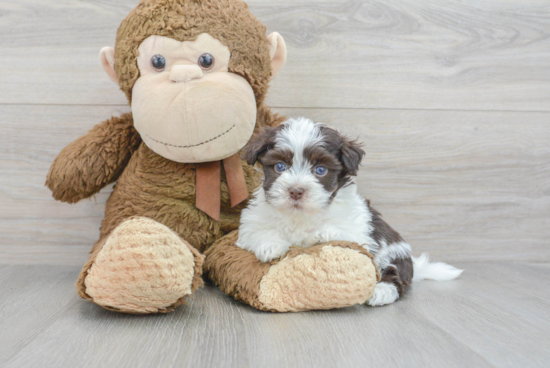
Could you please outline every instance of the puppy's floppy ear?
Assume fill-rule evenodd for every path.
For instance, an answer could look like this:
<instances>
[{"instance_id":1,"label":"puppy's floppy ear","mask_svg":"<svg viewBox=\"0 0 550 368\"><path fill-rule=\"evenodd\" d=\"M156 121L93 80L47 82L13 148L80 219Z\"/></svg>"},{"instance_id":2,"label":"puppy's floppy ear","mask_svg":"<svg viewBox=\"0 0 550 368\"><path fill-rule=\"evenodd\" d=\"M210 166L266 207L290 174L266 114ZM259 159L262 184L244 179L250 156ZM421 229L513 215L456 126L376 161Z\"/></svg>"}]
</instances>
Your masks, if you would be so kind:
<instances>
[{"instance_id":1,"label":"puppy's floppy ear","mask_svg":"<svg viewBox=\"0 0 550 368\"><path fill-rule=\"evenodd\" d=\"M261 131L253 136L244 149L243 153L243 157L249 165L254 165L260 157L266 153L270 149L275 145L275 139L277 131L277 128L267 127Z\"/></svg>"},{"instance_id":2,"label":"puppy's floppy ear","mask_svg":"<svg viewBox=\"0 0 550 368\"><path fill-rule=\"evenodd\" d=\"M358 140L352 140L344 136L334 129L324 126L321 127L321 132L324 137L324 142L327 149L338 158L343 167L342 175L349 175L356 176L362 159L365 153L361 148L361 144L356 141Z\"/></svg>"},{"instance_id":3,"label":"puppy's floppy ear","mask_svg":"<svg viewBox=\"0 0 550 368\"><path fill-rule=\"evenodd\" d=\"M349 175L356 176L361 162L363 157L364 157L365 153L361 147L362 145L355 140L351 140L345 137L342 137L343 144L341 148L341 161L345 169Z\"/></svg>"}]
</instances>

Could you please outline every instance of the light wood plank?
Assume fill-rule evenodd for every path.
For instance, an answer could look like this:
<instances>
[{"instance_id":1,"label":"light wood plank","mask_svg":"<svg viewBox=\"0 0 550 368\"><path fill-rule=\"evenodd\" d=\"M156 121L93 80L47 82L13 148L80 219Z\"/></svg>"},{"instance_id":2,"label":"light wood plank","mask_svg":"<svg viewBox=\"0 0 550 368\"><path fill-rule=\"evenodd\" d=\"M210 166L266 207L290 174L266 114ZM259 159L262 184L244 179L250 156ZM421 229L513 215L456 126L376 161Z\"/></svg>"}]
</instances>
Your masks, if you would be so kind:
<instances>
[{"instance_id":1,"label":"light wood plank","mask_svg":"<svg viewBox=\"0 0 550 368\"><path fill-rule=\"evenodd\" d=\"M498 367L547 367L550 354L550 313L550 288L542 283L550 277L550 267L541 268L531 264L494 263L479 263L459 265L466 269L464 276L465 282L453 283L451 290L442 283L422 283L415 285L412 293L423 294L422 302L411 303L411 307L422 313L429 322L435 324L493 364ZM430 286L430 293L425 289Z\"/></svg>"},{"instance_id":2,"label":"light wood plank","mask_svg":"<svg viewBox=\"0 0 550 368\"><path fill-rule=\"evenodd\" d=\"M546 188L550 187L550 151L548 144L550 138L549 115L545 113L526 113L396 110L377 110L281 109L283 113L295 116L303 115L328 124L364 142L366 154L357 180L360 190L384 216L387 221L411 243L415 252L427 251L438 257L460 261L503 260L523 260L546 261L550 255L550 200Z\"/></svg>"},{"instance_id":3,"label":"light wood plank","mask_svg":"<svg viewBox=\"0 0 550 368\"><path fill-rule=\"evenodd\" d=\"M412 244L416 254L427 250L436 258L450 261L515 260L550 261L550 197L546 194L550 183L549 113L458 112L403 110L278 109L281 113L294 116L304 115L336 127L351 136L359 136L365 143L366 156L358 180L360 190L398 231ZM0 243L0 262L63 264L80 265L87 259L87 253L97 238L99 226L110 189L105 189L94 199L71 205L55 202L43 184L50 164L62 148L97 123L113 114L121 114L126 108L83 106L28 106L23 110L17 106L0 106L3 130L0 140Z\"/></svg>"},{"instance_id":4,"label":"light wood plank","mask_svg":"<svg viewBox=\"0 0 550 368\"><path fill-rule=\"evenodd\" d=\"M550 277L549 264L503 263L465 263L456 265L467 269L460 279L452 282L423 282L416 284L403 300L389 306L378 308L359 306L334 311L278 314L257 311L224 295L215 287L210 285L196 293L187 306L180 307L172 314L156 316L135 316L112 313L79 298L75 294L73 283L79 267L57 266L6 266L0 269L0 338L0 357L3 367L37 366L48 367L95 367L99 366L136 367L186 367L209 366L240 367L335 367L379 366L390 367L544 367L550 350L550 289L544 286L536 292L523 288L527 284L535 284Z\"/></svg>"},{"instance_id":5,"label":"light wood plank","mask_svg":"<svg viewBox=\"0 0 550 368\"><path fill-rule=\"evenodd\" d=\"M267 25L269 31L278 31L285 37L289 50L287 67L274 82L268 98L269 105L281 107L319 107L508 110L550 111L550 9L546 0L499 0L480 2L476 0L459 1L455 0L420 1L410 0L332 0L266 1L250 0L251 10ZM116 30L120 22L138 1L134 0L84 2L77 0L10 0L0 2L0 32L3 36L0 42L0 103L101 104L126 104L125 98L103 73L96 57L101 47L114 44Z\"/></svg>"},{"instance_id":6,"label":"light wood plank","mask_svg":"<svg viewBox=\"0 0 550 368\"><path fill-rule=\"evenodd\" d=\"M46 175L53 160L63 147L79 136L84 134L94 125L112 115L120 115L128 108L85 106L68 107L43 105L22 108L18 106L0 106L0 111L4 111L1 122L3 133L0 137L0 209L0 262L11 262L21 257L28 259L30 263L56 263L81 264L86 260L90 247L97 239L99 226L103 217L106 199L110 193L109 188L91 199L83 201L75 206L54 201L49 190L44 186Z\"/></svg>"},{"instance_id":7,"label":"light wood plank","mask_svg":"<svg viewBox=\"0 0 550 368\"><path fill-rule=\"evenodd\" d=\"M36 267L4 266L0 271L0 361L2 366L17 352L23 349L52 324L65 313L76 305L78 301L74 284L78 269L74 267L46 267L42 266Z\"/></svg>"}]
</instances>

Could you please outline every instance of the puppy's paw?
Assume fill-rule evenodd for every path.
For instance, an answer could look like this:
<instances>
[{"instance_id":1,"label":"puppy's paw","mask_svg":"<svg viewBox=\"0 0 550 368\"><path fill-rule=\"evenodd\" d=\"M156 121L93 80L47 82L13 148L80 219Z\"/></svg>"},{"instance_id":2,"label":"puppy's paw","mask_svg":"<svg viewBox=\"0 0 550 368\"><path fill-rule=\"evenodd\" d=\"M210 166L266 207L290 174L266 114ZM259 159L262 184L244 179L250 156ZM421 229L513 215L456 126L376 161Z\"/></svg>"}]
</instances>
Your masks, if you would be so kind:
<instances>
[{"instance_id":1,"label":"puppy's paw","mask_svg":"<svg viewBox=\"0 0 550 368\"><path fill-rule=\"evenodd\" d=\"M254 252L257 258L261 261L265 263L271 262L271 261L279 258L286 254L290 248L289 243L275 242L264 242L261 248L255 249Z\"/></svg>"},{"instance_id":2,"label":"puppy's paw","mask_svg":"<svg viewBox=\"0 0 550 368\"><path fill-rule=\"evenodd\" d=\"M399 294L397 289L395 285L390 283L385 282L381 282L376 285L374 292L371 297L367 300L366 304L372 306L380 306L390 304L394 302L399 298Z\"/></svg>"}]
</instances>

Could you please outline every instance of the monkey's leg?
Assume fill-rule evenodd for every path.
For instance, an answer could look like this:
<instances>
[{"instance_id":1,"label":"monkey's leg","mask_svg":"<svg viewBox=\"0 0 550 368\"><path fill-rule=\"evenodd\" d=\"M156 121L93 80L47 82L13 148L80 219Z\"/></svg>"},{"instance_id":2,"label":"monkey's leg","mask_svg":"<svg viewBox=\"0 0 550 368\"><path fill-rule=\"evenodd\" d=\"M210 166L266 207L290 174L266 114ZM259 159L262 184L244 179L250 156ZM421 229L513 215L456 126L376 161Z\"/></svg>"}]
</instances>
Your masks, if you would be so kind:
<instances>
[{"instance_id":1,"label":"monkey's leg","mask_svg":"<svg viewBox=\"0 0 550 368\"><path fill-rule=\"evenodd\" d=\"M293 247L290 251L278 260L263 264L255 255L234 245L238 237L238 231L234 231L214 243L205 253L205 271L214 282L227 294L260 310L281 312L329 309L345 307L363 303L372 295L379 276L371 255L362 247L354 243L339 241L326 243L306 248Z\"/></svg>"},{"instance_id":2,"label":"monkey's leg","mask_svg":"<svg viewBox=\"0 0 550 368\"><path fill-rule=\"evenodd\" d=\"M143 217L132 217L119 225L106 237L98 241L92 250L89 261L84 265L76 285L80 296L110 310L121 312L137 314L164 313L170 312L184 302L184 298L203 285L202 274L202 264L205 257L167 227L151 219Z\"/></svg>"}]
</instances>

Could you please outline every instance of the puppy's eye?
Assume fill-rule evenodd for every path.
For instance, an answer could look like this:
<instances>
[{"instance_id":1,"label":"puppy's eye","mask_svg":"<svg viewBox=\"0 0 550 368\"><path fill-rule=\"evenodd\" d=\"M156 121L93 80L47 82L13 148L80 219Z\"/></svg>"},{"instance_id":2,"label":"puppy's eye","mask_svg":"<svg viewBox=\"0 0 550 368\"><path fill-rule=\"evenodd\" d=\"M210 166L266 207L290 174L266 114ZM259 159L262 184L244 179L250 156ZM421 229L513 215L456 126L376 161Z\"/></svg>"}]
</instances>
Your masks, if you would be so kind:
<instances>
[{"instance_id":1,"label":"puppy's eye","mask_svg":"<svg viewBox=\"0 0 550 368\"><path fill-rule=\"evenodd\" d=\"M280 162L275 165L275 171L279 173L281 173L285 171L287 169L285 164L281 162Z\"/></svg>"},{"instance_id":2,"label":"puppy's eye","mask_svg":"<svg viewBox=\"0 0 550 368\"><path fill-rule=\"evenodd\" d=\"M161 55L159 54L155 54L151 59L151 64L154 69L159 72L163 71L164 70L166 66L166 62L165 58Z\"/></svg>"},{"instance_id":3,"label":"puppy's eye","mask_svg":"<svg viewBox=\"0 0 550 368\"><path fill-rule=\"evenodd\" d=\"M325 176L328 171L328 169L324 166L317 166L315 169L315 171L316 175L321 176Z\"/></svg>"},{"instance_id":4,"label":"puppy's eye","mask_svg":"<svg viewBox=\"0 0 550 368\"><path fill-rule=\"evenodd\" d=\"M207 70L212 68L214 64L214 58L211 54L207 53L205 53L201 55L198 60L198 64L203 70Z\"/></svg>"}]
</instances>

